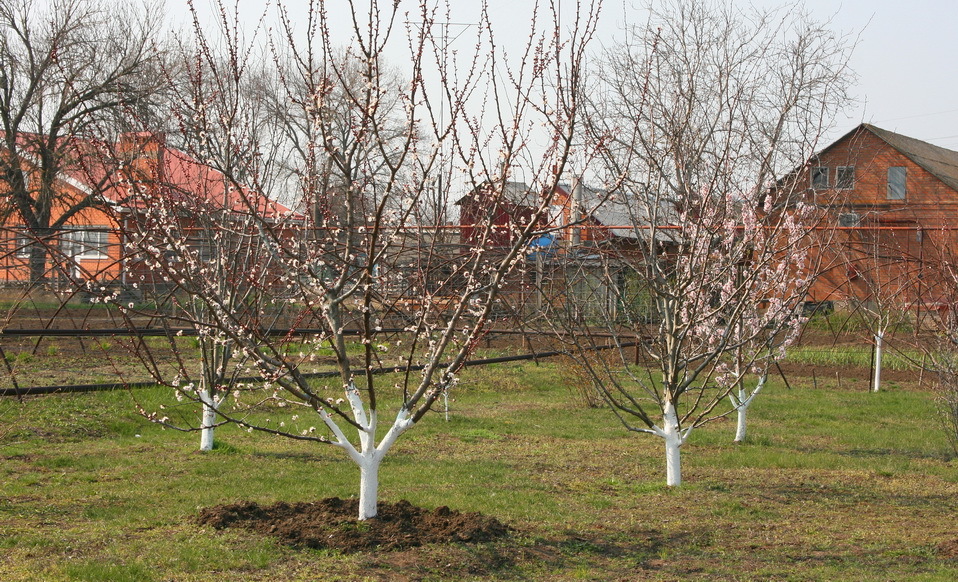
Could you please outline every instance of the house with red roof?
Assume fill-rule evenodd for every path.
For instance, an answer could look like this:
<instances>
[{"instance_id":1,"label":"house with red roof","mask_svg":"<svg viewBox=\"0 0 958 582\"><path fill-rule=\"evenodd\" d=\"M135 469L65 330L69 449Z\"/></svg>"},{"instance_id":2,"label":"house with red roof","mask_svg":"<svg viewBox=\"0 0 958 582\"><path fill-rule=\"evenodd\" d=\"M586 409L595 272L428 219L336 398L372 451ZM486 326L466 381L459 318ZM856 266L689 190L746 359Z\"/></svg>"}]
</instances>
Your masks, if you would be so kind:
<instances>
[{"instance_id":1,"label":"house with red roof","mask_svg":"<svg viewBox=\"0 0 958 582\"><path fill-rule=\"evenodd\" d=\"M195 227L204 214L224 211L234 214L255 214L259 220L277 221L292 214L290 209L231 181L224 174L193 158L179 149L168 146L162 133L126 133L113 145L76 140L65 149L73 158L56 177L48 224L55 226L42 232L32 232L17 204L10 204L3 225L4 235L0 255L0 284L25 284L31 282L31 253L34 245L44 245L46 264L44 268L48 282L74 282L94 281L104 285L156 282L156 273L137 258L125 238L138 232L137 223L149 208L166 205L179 215L178 222L190 245L202 253L206 241L202 229ZM20 155L23 174L29 182L42 165L27 155ZM4 181L0 176L0 196L4 196Z\"/></svg>"}]
</instances>

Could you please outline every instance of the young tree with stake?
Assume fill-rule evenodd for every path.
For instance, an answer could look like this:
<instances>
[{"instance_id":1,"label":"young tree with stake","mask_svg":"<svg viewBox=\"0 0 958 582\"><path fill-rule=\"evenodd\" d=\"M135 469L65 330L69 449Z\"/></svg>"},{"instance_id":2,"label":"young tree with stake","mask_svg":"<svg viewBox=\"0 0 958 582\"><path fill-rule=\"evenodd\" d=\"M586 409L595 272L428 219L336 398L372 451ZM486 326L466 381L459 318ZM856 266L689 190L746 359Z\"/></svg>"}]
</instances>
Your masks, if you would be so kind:
<instances>
[{"instance_id":1,"label":"young tree with stake","mask_svg":"<svg viewBox=\"0 0 958 582\"><path fill-rule=\"evenodd\" d=\"M848 297L853 309L851 316L860 317L874 343L871 392L880 392L883 357L886 350L889 331L905 321L911 316L917 316L921 311L909 309L921 302L921 257L912 255L908 238L915 237L915 233L902 234L896 231L883 231L879 218L866 215L859 225L842 231L844 241L838 247L838 263L849 274L844 286L840 290ZM915 326L921 326L921 321L915 321Z\"/></svg>"}]
</instances>

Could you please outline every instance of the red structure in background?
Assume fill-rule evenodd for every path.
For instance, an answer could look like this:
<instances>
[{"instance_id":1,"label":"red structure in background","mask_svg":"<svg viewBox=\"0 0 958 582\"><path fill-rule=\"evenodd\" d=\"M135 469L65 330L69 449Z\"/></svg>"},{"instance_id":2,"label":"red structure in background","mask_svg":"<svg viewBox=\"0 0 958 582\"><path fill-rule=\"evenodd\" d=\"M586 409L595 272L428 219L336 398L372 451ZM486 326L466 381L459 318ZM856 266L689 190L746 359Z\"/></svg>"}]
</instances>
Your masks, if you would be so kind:
<instances>
[{"instance_id":1,"label":"red structure in background","mask_svg":"<svg viewBox=\"0 0 958 582\"><path fill-rule=\"evenodd\" d=\"M585 243L593 245L617 239L636 239L636 234L632 232L633 218L623 202L614 199L605 192L581 184L576 194L576 185L561 184L556 187L536 227L542 229L553 229L556 241L562 241L560 246L571 247ZM489 248L509 247L517 231L530 223L545 198L543 194L532 190L524 182L505 182L503 186L487 184L470 192L455 203L460 209L461 242L465 245L479 244L486 226L491 225L492 229L484 245Z\"/></svg>"},{"instance_id":2,"label":"red structure in background","mask_svg":"<svg viewBox=\"0 0 958 582\"><path fill-rule=\"evenodd\" d=\"M820 276L810 292L809 301L817 303L832 301L882 302L915 309L938 309L953 302L951 288L946 279L958 236L958 152L953 151L867 124L861 124L821 151L794 178L807 185L805 201L827 209L829 223L821 225L820 256L813 258L819 264Z\"/></svg>"},{"instance_id":3,"label":"red structure in background","mask_svg":"<svg viewBox=\"0 0 958 582\"><path fill-rule=\"evenodd\" d=\"M455 202L460 208L461 244L472 246L481 244L488 248L498 248L509 247L516 236L517 231L530 223L541 198L530 190L525 183L512 181L501 184L485 183ZM486 225L491 226L486 237Z\"/></svg>"},{"instance_id":4,"label":"red structure in background","mask_svg":"<svg viewBox=\"0 0 958 582\"><path fill-rule=\"evenodd\" d=\"M125 284L132 281L153 282L154 273L134 257L127 256L124 236L136 231L134 224L148 205L176 202L173 206L192 209L192 214L180 211L179 223L184 232L191 233L189 245L201 250L205 244L203 230L195 226L202 213L225 211L245 215L255 210L263 220L276 221L292 214L290 209L247 188L239 187L224 174L202 163L180 150L168 146L164 135L152 133L126 133L114 144L102 144L76 139L69 147L78 162L67 167L57 179L53 215L54 220L68 210L68 203L82 197L94 197L95 203L72 216L64 226L42 241L25 230L23 221L15 212L8 216L3 226L6 234L0 256L0 281L7 284L26 284L30 278L28 259L30 245L42 244L47 248L48 272L53 280L67 278L74 282L92 280L104 284ZM27 167L25 174L37 171L35 167Z\"/></svg>"}]
</instances>

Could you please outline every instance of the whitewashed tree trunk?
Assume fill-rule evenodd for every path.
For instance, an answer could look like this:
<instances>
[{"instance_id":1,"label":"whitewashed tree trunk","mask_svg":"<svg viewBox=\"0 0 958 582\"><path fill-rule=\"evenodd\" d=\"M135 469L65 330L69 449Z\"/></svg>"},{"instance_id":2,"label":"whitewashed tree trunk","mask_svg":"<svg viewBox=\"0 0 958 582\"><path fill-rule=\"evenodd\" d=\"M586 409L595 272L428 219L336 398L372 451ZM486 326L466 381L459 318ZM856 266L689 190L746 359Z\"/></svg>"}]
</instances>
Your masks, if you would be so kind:
<instances>
[{"instance_id":1,"label":"whitewashed tree trunk","mask_svg":"<svg viewBox=\"0 0 958 582\"><path fill-rule=\"evenodd\" d=\"M748 407L747 404L741 404L737 410L737 420L735 437L733 442L739 443L744 441L746 437L746 431L747 411Z\"/></svg>"},{"instance_id":2,"label":"whitewashed tree trunk","mask_svg":"<svg viewBox=\"0 0 958 582\"><path fill-rule=\"evenodd\" d=\"M668 487L681 485L681 458L680 449L681 443L677 434L667 435L665 438L666 460L667 482Z\"/></svg>"},{"instance_id":3,"label":"whitewashed tree trunk","mask_svg":"<svg viewBox=\"0 0 958 582\"><path fill-rule=\"evenodd\" d=\"M884 330L879 330L874 337L875 341L875 356L872 392L879 392L880 388L882 362L883 340Z\"/></svg>"},{"instance_id":4,"label":"whitewashed tree trunk","mask_svg":"<svg viewBox=\"0 0 958 582\"><path fill-rule=\"evenodd\" d=\"M734 442L743 442L746 437L747 415L748 409L755 397L761 390L764 386L768 376L764 373L759 379L755 389L749 394L746 390L743 383L739 385L738 395L730 394L729 397L733 405L736 408L737 420L736 432Z\"/></svg>"},{"instance_id":5,"label":"whitewashed tree trunk","mask_svg":"<svg viewBox=\"0 0 958 582\"><path fill-rule=\"evenodd\" d=\"M202 406L201 436L200 451L209 451L213 449L214 441L214 429L216 421L216 413L219 403L210 394L208 390L200 390L199 395Z\"/></svg>"},{"instance_id":6,"label":"whitewashed tree trunk","mask_svg":"<svg viewBox=\"0 0 958 582\"><path fill-rule=\"evenodd\" d=\"M681 486L681 463L680 448L687 438L689 430L684 431L680 430L678 417L674 405L671 401L666 401L663 407L663 428L653 427L653 432L663 438L665 444L666 462L666 481L668 486Z\"/></svg>"},{"instance_id":7,"label":"whitewashed tree trunk","mask_svg":"<svg viewBox=\"0 0 958 582\"><path fill-rule=\"evenodd\" d=\"M380 455L373 455L366 458L366 462L360 466L360 486L359 509L359 519L364 520L376 517L378 502L379 470L382 458Z\"/></svg>"},{"instance_id":8,"label":"whitewashed tree trunk","mask_svg":"<svg viewBox=\"0 0 958 582\"><path fill-rule=\"evenodd\" d=\"M373 410L367 413L359 393L354 384L351 384L345 393L352 409L353 418L360 427L359 432L360 446L358 450L346 437L331 415L324 411L320 411L320 416L336 437L335 444L344 449L360 470L360 479L359 520L366 520L377 516L379 471L382 459L401 434L410 428L413 424L410 414L406 409L400 410L393 424L377 447L375 440L377 425L377 412Z\"/></svg>"}]
</instances>

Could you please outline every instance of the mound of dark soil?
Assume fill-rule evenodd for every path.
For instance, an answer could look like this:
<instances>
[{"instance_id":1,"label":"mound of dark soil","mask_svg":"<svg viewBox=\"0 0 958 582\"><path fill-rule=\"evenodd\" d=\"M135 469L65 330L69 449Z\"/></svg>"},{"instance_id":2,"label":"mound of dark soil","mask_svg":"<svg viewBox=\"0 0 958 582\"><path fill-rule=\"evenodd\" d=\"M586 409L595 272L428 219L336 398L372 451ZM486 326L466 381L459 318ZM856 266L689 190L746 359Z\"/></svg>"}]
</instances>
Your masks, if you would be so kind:
<instances>
[{"instance_id":1,"label":"mound of dark soil","mask_svg":"<svg viewBox=\"0 0 958 582\"><path fill-rule=\"evenodd\" d=\"M476 542L490 541L508 535L509 528L493 518L477 513L461 513L443 506L431 511L416 507L404 500L394 504L379 503L377 518L358 522L358 499L328 498L314 503L291 503L280 502L266 507L250 502L204 508L198 518L199 524L221 529L229 527L240 527L277 537L293 546L336 549L345 552L354 552L372 549L397 550L433 543Z\"/></svg>"}]
</instances>

